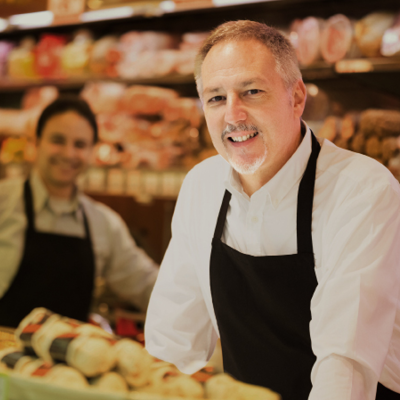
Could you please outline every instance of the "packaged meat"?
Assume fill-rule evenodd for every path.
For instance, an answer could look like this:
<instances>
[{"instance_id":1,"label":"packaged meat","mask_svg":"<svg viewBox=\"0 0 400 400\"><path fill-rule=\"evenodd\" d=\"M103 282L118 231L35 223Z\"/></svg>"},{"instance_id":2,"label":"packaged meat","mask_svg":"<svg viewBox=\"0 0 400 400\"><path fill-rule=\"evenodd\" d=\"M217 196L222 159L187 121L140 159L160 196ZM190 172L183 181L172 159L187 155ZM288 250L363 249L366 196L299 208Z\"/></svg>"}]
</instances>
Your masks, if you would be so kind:
<instances>
[{"instance_id":1,"label":"packaged meat","mask_svg":"<svg viewBox=\"0 0 400 400\"><path fill-rule=\"evenodd\" d=\"M21 79L28 79L37 78L37 75L35 65L35 56L34 52L35 46L35 41L32 37L27 37L22 39L19 45L11 50L9 53L8 62L8 74L10 78Z\"/></svg>"},{"instance_id":2,"label":"packaged meat","mask_svg":"<svg viewBox=\"0 0 400 400\"><path fill-rule=\"evenodd\" d=\"M128 392L128 387L127 383L123 377L119 374L115 372L111 371L112 372L107 372L97 377L89 379L90 386L104 392L118 392L123 393Z\"/></svg>"},{"instance_id":3,"label":"packaged meat","mask_svg":"<svg viewBox=\"0 0 400 400\"><path fill-rule=\"evenodd\" d=\"M118 82L111 82L100 81L96 82L87 82L79 95L85 100L86 100L95 114L104 113L112 114L118 112L120 109L120 102L126 89L126 85Z\"/></svg>"},{"instance_id":4,"label":"packaged meat","mask_svg":"<svg viewBox=\"0 0 400 400\"><path fill-rule=\"evenodd\" d=\"M106 76L115 77L117 76L116 67L117 64L120 60L121 56L119 51L117 47L118 45L118 37L111 35L107 35L99 39L94 42L91 51L89 58L89 69L92 74L96 76Z\"/></svg>"},{"instance_id":5,"label":"packaged meat","mask_svg":"<svg viewBox=\"0 0 400 400\"><path fill-rule=\"evenodd\" d=\"M201 107L199 103L198 99L190 98L177 98L171 100L167 102L166 107L163 109L162 114L166 122L167 121L175 121L181 119L189 121L192 127L199 127L201 120L202 113L201 112Z\"/></svg>"},{"instance_id":6,"label":"packaged meat","mask_svg":"<svg viewBox=\"0 0 400 400\"><path fill-rule=\"evenodd\" d=\"M344 58L355 58L361 54L355 42L354 29L354 23L344 15L340 14L337 14L327 19L321 33L321 53L324 60L329 63L334 63Z\"/></svg>"},{"instance_id":7,"label":"packaged meat","mask_svg":"<svg viewBox=\"0 0 400 400\"><path fill-rule=\"evenodd\" d=\"M355 26L355 37L357 45L364 56L369 57L378 57L382 55L380 51L382 38L386 30L392 26L395 19L395 14L388 12L375 12L370 14L369 14L357 22Z\"/></svg>"},{"instance_id":8,"label":"packaged meat","mask_svg":"<svg viewBox=\"0 0 400 400\"><path fill-rule=\"evenodd\" d=\"M35 49L35 68L38 75L43 78L52 79L56 79L65 78L65 74L62 69L61 62L62 51L66 43L66 37L59 35L47 34L43 34L40 39Z\"/></svg>"},{"instance_id":9,"label":"packaged meat","mask_svg":"<svg viewBox=\"0 0 400 400\"><path fill-rule=\"evenodd\" d=\"M167 104L170 100L178 98L178 93L171 89L149 86L134 85L126 89L121 99L121 109L133 115L154 115L161 114Z\"/></svg>"},{"instance_id":10,"label":"packaged meat","mask_svg":"<svg viewBox=\"0 0 400 400\"><path fill-rule=\"evenodd\" d=\"M91 47L93 42L92 37L89 31L85 30L81 30L74 34L73 40L64 47L62 51L61 60L63 71L69 76L83 76L87 71L89 63L89 59Z\"/></svg>"},{"instance_id":11,"label":"packaged meat","mask_svg":"<svg viewBox=\"0 0 400 400\"><path fill-rule=\"evenodd\" d=\"M121 339L116 343L115 348L117 356L117 370L126 380L131 387L141 387L146 385L149 381L150 368L154 362L154 359L139 342L128 339Z\"/></svg>"},{"instance_id":12,"label":"packaged meat","mask_svg":"<svg viewBox=\"0 0 400 400\"><path fill-rule=\"evenodd\" d=\"M0 78L3 77L7 76L8 72L8 60L9 54L14 47L14 45L12 42L4 41L0 41Z\"/></svg>"},{"instance_id":13,"label":"packaged meat","mask_svg":"<svg viewBox=\"0 0 400 400\"><path fill-rule=\"evenodd\" d=\"M296 52L299 63L303 66L308 66L321 59L321 33L325 22L321 19L313 17L308 17L303 20L297 29L298 38L297 39L297 45Z\"/></svg>"}]
</instances>

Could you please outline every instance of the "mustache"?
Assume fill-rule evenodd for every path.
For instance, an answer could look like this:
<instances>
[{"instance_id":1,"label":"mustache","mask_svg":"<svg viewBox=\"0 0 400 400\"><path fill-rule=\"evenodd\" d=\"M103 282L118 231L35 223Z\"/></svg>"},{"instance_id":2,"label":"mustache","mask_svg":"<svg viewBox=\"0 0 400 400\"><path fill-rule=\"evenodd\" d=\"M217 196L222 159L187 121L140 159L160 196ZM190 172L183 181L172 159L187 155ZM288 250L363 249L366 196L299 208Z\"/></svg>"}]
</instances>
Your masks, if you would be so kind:
<instances>
[{"instance_id":1,"label":"mustache","mask_svg":"<svg viewBox=\"0 0 400 400\"><path fill-rule=\"evenodd\" d=\"M245 132L250 131L254 132L255 131L260 132L256 125L250 124L241 124L235 125L229 124L224 130L221 135L221 139L223 140L228 133L231 133L237 131L243 131Z\"/></svg>"}]
</instances>

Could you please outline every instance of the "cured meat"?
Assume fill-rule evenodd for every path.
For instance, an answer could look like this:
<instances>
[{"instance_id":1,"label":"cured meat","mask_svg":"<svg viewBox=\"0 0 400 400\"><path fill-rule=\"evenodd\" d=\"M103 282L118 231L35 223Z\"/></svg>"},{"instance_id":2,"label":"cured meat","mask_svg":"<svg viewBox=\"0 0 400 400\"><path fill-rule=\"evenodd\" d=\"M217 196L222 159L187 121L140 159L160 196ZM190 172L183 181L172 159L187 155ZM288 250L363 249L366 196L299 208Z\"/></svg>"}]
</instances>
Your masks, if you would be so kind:
<instances>
[{"instance_id":1,"label":"cured meat","mask_svg":"<svg viewBox=\"0 0 400 400\"><path fill-rule=\"evenodd\" d=\"M102 113L114 113L120 111L120 101L127 87L123 84L115 82L87 82L84 87L80 94L82 98L86 100L95 114Z\"/></svg>"},{"instance_id":2,"label":"cured meat","mask_svg":"<svg viewBox=\"0 0 400 400\"><path fill-rule=\"evenodd\" d=\"M357 22L355 26L355 36L356 42L363 55L367 57L379 57L381 54L380 50L382 38L386 30L392 26L395 19L395 14L387 12L375 12L368 15Z\"/></svg>"},{"instance_id":3,"label":"cured meat","mask_svg":"<svg viewBox=\"0 0 400 400\"><path fill-rule=\"evenodd\" d=\"M191 126L195 127L199 126L201 122L201 118L200 107L197 99L187 98L177 98L169 101L163 111L163 116L166 121L173 121L181 119L185 120L190 121Z\"/></svg>"},{"instance_id":4,"label":"cured meat","mask_svg":"<svg viewBox=\"0 0 400 400\"><path fill-rule=\"evenodd\" d=\"M145 115L149 115L160 114L170 100L178 98L178 93L171 89L149 86L134 85L128 88L124 93L121 100L121 105L123 110L129 113L136 115L140 114Z\"/></svg>"},{"instance_id":5,"label":"cured meat","mask_svg":"<svg viewBox=\"0 0 400 400\"><path fill-rule=\"evenodd\" d=\"M321 40L321 33L323 26L324 20L313 17L308 17L302 21L297 30L298 35L296 52L299 63L304 66L308 66L312 64L321 58L320 44Z\"/></svg>"},{"instance_id":6,"label":"cured meat","mask_svg":"<svg viewBox=\"0 0 400 400\"><path fill-rule=\"evenodd\" d=\"M321 34L321 52L323 59L329 63L334 63L348 56L350 58L355 57L357 53L354 37L354 24L345 16L340 13L329 18L326 22Z\"/></svg>"},{"instance_id":7,"label":"cured meat","mask_svg":"<svg viewBox=\"0 0 400 400\"><path fill-rule=\"evenodd\" d=\"M395 110L389 110L369 109L361 113L360 118L360 129L364 135L368 137L374 135L379 137L398 136L400 135L400 112Z\"/></svg>"},{"instance_id":8,"label":"cured meat","mask_svg":"<svg viewBox=\"0 0 400 400\"><path fill-rule=\"evenodd\" d=\"M400 12L396 18L395 22L391 27L386 30L382 38L381 45L381 54L386 57L391 57L400 55Z\"/></svg>"},{"instance_id":9,"label":"cured meat","mask_svg":"<svg viewBox=\"0 0 400 400\"><path fill-rule=\"evenodd\" d=\"M121 56L117 48L118 40L116 36L108 35L94 42L90 55L89 60L89 68L92 74L101 76L105 76L105 75L113 77L116 76L116 72L115 67L116 63L120 61Z\"/></svg>"}]
</instances>

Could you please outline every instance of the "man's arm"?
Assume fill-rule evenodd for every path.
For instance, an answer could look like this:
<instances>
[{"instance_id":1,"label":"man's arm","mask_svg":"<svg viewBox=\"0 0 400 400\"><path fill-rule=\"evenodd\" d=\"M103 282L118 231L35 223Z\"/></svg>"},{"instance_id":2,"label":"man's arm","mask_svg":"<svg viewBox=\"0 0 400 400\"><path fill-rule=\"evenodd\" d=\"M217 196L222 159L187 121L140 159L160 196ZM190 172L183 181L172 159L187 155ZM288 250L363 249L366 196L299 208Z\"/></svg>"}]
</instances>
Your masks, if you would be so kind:
<instances>
[{"instance_id":1,"label":"man's arm","mask_svg":"<svg viewBox=\"0 0 400 400\"><path fill-rule=\"evenodd\" d=\"M186 178L180 192L172 223L172 238L161 266L159 276L152 294L146 319L145 332L146 347L150 354L156 357L175 364L184 373L191 374L204 367L214 351L217 339L217 335L214 329L209 316L195 269L196 257L196 241L193 237L193 230L197 229L192 217L198 213L192 197L195 192Z\"/></svg>"},{"instance_id":2,"label":"man's arm","mask_svg":"<svg viewBox=\"0 0 400 400\"><path fill-rule=\"evenodd\" d=\"M107 221L109 226L108 239L110 242L110 254L105 267L105 278L110 287L115 293L137 306L142 310L146 310L148 305L149 298L158 274L158 268L156 263L147 255L145 251L137 246L126 225L119 215L108 209Z\"/></svg>"},{"instance_id":3,"label":"man's arm","mask_svg":"<svg viewBox=\"0 0 400 400\"><path fill-rule=\"evenodd\" d=\"M363 190L359 187L354 188L349 200L340 205L332 214L323 233L325 246L322 250L319 283L312 301L311 337L314 351L317 357L312 373L313 388L309 400L374 400L377 382L381 374L391 339L398 305L400 277L400 200L398 183L373 190Z\"/></svg>"}]
</instances>

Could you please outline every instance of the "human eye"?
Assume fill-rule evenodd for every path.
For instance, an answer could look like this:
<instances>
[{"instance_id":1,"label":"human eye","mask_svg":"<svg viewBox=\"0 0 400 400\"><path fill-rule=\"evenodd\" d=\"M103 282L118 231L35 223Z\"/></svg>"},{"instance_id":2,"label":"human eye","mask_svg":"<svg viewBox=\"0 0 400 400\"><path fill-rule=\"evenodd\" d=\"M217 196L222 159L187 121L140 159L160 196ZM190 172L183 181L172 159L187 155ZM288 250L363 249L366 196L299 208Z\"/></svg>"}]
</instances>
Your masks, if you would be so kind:
<instances>
[{"instance_id":1,"label":"human eye","mask_svg":"<svg viewBox=\"0 0 400 400\"><path fill-rule=\"evenodd\" d=\"M84 148L88 147L88 146L87 142L79 140L80 141L76 141L75 143L75 147L80 149L84 149Z\"/></svg>"},{"instance_id":2,"label":"human eye","mask_svg":"<svg viewBox=\"0 0 400 400\"><path fill-rule=\"evenodd\" d=\"M251 89L247 91L246 94L251 95L258 95L262 93L264 91L257 89Z\"/></svg>"},{"instance_id":3,"label":"human eye","mask_svg":"<svg viewBox=\"0 0 400 400\"><path fill-rule=\"evenodd\" d=\"M218 103L224 100L226 98L223 96L215 96L211 98L208 101L209 104L216 103Z\"/></svg>"},{"instance_id":4,"label":"human eye","mask_svg":"<svg viewBox=\"0 0 400 400\"><path fill-rule=\"evenodd\" d=\"M56 135L52 135L50 139L50 142L54 144L64 144L65 142L65 138L61 135L60 135L54 134Z\"/></svg>"}]
</instances>

